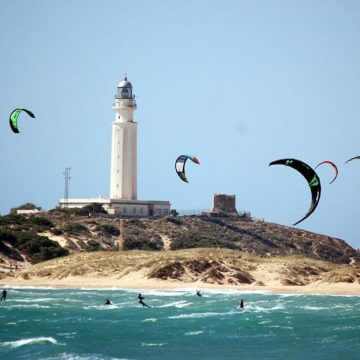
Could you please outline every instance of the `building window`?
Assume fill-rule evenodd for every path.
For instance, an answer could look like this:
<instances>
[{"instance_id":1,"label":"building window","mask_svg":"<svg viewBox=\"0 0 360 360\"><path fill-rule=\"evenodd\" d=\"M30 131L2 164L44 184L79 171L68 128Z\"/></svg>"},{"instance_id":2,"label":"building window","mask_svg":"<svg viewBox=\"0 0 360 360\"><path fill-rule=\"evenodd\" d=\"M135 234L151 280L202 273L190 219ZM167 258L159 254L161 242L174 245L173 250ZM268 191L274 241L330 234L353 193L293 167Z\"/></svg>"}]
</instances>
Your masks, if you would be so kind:
<instances>
[{"instance_id":1,"label":"building window","mask_svg":"<svg viewBox=\"0 0 360 360\"><path fill-rule=\"evenodd\" d=\"M123 213L126 214L127 211L125 210L127 210L125 206L123 209Z\"/></svg>"},{"instance_id":2,"label":"building window","mask_svg":"<svg viewBox=\"0 0 360 360\"><path fill-rule=\"evenodd\" d=\"M140 208L140 214L143 214L143 208Z\"/></svg>"},{"instance_id":3,"label":"building window","mask_svg":"<svg viewBox=\"0 0 360 360\"><path fill-rule=\"evenodd\" d=\"M136 214L136 208L134 206L133 210L133 214Z\"/></svg>"}]
</instances>

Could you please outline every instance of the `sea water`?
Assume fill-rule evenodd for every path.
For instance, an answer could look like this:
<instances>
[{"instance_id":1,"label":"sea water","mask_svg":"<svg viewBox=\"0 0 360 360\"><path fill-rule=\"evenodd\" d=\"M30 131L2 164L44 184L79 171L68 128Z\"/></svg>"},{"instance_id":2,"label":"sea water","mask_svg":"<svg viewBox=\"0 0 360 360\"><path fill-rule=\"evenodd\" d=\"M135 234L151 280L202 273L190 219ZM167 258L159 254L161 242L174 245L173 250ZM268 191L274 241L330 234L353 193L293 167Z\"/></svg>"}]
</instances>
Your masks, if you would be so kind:
<instances>
[{"instance_id":1,"label":"sea water","mask_svg":"<svg viewBox=\"0 0 360 360\"><path fill-rule=\"evenodd\" d=\"M263 292L253 292L202 290L203 297L196 296L195 290L187 289L173 291L137 290L128 291L119 289L104 290L88 289L59 290L48 288L9 288L7 300L0 303L0 359L198 359L360 359L360 296L304 295L279 295ZM151 308L143 308L136 299L140 291ZM240 298L244 300L244 310L238 307ZM106 299L110 299L113 305L103 306Z\"/></svg>"}]
</instances>

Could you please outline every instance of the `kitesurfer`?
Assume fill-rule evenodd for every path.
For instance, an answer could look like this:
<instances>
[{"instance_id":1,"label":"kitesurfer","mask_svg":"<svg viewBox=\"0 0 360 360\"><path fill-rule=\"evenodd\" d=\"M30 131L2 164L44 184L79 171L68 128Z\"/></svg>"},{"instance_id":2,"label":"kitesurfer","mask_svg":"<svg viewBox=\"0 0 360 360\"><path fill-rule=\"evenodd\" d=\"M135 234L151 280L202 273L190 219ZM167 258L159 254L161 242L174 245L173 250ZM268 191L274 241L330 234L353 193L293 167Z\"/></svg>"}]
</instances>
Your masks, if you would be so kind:
<instances>
[{"instance_id":1,"label":"kitesurfer","mask_svg":"<svg viewBox=\"0 0 360 360\"><path fill-rule=\"evenodd\" d=\"M240 308L244 308L244 303L242 298L240 301L240 306L239 304Z\"/></svg>"},{"instance_id":2,"label":"kitesurfer","mask_svg":"<svg viewBox=\"0 0 360 360\"><path fill-rule=\"evenodd\" d=\"M112 304L108 298L105 303L106 307L108 305L112 305Z\"/></svg>"},{"instance_id":3,"label":"kitesurfer","mask_svg":"<svg viewBox=\"0 0 360 360\"><path fill-rule=\"evenodd\" d=\"M201 295L200 290L197 290L196 292L197 296L202 297L202 293Z\"/></svg>"},{"instance_id":4,"label":"kitesurfer","mask_svg":"<svg viewBox=\"0 0 360 360\"><path fill-rule=\"evenodd\" d=\"M138 302L145 307L150 308L150 306L149 306L143 302L144 298L141 294L141 292L138 296Z\"/></svg>"},{"instance_id":5,"label":"kitesurfer","mask_svg":"<svg viewBox=\"0 0 360 360\"><path fill-rule=\"evenodd\" d=\"M1 300L0 301L4 300L5 301L7 296L7 292L5 288L2 292Z\"/></svg>"}]
</instances>

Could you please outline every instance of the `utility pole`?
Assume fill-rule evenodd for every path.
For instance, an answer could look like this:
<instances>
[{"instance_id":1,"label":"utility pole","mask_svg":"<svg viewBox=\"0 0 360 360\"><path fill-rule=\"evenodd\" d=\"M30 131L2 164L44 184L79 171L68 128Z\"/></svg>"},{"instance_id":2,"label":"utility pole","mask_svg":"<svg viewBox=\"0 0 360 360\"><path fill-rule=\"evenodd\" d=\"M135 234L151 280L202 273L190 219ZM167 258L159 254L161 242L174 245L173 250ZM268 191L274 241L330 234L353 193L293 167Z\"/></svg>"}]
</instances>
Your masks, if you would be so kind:
<instances>
[{"instance_id":1,"label":"utility pole","mask_svg":"<svg viewBox=\"0 0 360 360\"><path fill-rule=\"evenodd\" d=\"M125 221L124 219L120 219L120 236L118 241L119 249L119 250L123 250L124 248L125 232Z\"/></svg>"},{"instance_id":2,"label":"utility pole","mask_svg":"<svg viewBox=\"0 0 360 360\"><path fill-rule=\"evenodd\" d=\"M71 178L70 173L71 168L69 167L67 167L63 173L65 181L64 199L64 207L67 207L67 204L69 196L69 182Z\"/></svg>"}]
</instances>

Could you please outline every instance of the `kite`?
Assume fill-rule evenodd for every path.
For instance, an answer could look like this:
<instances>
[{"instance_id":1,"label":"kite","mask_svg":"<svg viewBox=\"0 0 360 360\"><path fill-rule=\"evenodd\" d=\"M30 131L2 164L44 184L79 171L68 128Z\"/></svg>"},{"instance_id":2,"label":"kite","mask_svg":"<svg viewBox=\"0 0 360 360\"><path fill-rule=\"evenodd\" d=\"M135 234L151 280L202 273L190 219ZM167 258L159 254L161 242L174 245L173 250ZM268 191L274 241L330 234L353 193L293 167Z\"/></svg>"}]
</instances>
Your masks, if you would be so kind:
<instances>
[{"instance_id":1,"label":"kite","mask_svg":"<svg viewBox=\"0 0 360 360\"><path fill-rule=\"evenodd\" d=\"M21 112L26 112L30 117L35 118L35 115L30 111L26 109L22 108L17 108L11 112L9 119L9 123L11 128L14 133L19 133L18 124L18 118Z\"/></svg>"},{"instance_id":2,"label":"kite","mask_svg":"<svg viewBox=\"0 0 360 360\"><path fill-rule=\"evenodd\" d=\"M175 169L178 175L183 181L188 183L187 176L186 178L185 171L185 164L188 159L192 160L194 163L199 164L200 164L199 160L194 156L186 155L180 155L176 160L175 165Z\"/></svg>"},{"instance_id":3,"label":"kite","mask_svg":"<svg viewBox=\"0 0 360 360\"><path fill-rule=\"evenodd\" d=\"M335 172L335 176L331 182L330 183L330 184L334 182L338 175L338 169L336 165L331 161L326 160L324 161L323 161L316 166L315 169L318 169L316 168L323 164L328 164L332 166L334 168Z\"/></svg>"},{"instance_id":4,"label":"kite","mask_svg":"<svg viewBox=\"0 0 360 360\"><path fill-rule=\"evenodd\" d=\"M360 156L356 156L352 158L351 158L344 163L347 163L351 161L356 159L360 159Z\"/></svg>"},{"instance_id":5,"label":"kite","mask_svg":"<svg viewBox=\"0 0 360 360\"><path fill-rule=\"evenodd\" d=\"M321 193L321 185L320 180L318 176L314 170L308 165L300 160L288 158L289 159L282 159L271 162L268 166L275 165L285 165L291 167L299 172L304 176L307 181L311 191L312 199L311 205L308 211L305 216L292 225L294 226L298 224L304 220L312 214L316 208L319 202Z\"/></svg>"}]
</instances>

